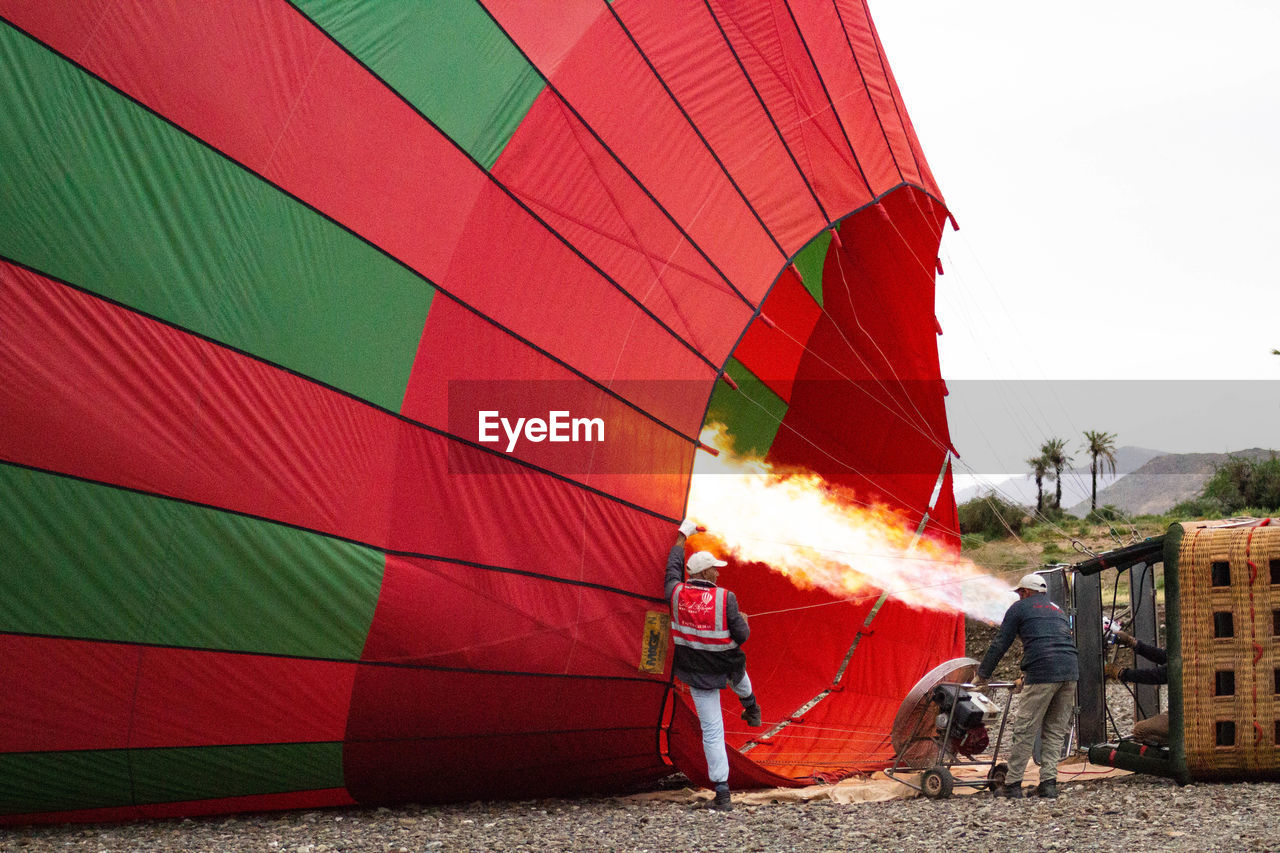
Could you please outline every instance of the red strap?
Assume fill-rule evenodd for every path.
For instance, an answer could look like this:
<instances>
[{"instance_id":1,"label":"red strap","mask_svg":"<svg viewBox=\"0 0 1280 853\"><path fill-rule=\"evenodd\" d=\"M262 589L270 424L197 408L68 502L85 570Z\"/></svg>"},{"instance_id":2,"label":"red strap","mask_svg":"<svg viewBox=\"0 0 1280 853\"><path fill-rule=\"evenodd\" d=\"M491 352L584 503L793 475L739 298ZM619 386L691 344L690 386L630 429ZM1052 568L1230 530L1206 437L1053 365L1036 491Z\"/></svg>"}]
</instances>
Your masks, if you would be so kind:
<instances>
[{"instance_id":1,"label":"red strap","mask_svg":"<svg viewBox=\"0 0 1280 853\"><path fill-rule=\"evenodd\" d=\"M1255 656L1253 661L1253 665L1257 665L1264 653L1263 647L1258 643L1254 641Z\"/></svg>"}]
</instances>

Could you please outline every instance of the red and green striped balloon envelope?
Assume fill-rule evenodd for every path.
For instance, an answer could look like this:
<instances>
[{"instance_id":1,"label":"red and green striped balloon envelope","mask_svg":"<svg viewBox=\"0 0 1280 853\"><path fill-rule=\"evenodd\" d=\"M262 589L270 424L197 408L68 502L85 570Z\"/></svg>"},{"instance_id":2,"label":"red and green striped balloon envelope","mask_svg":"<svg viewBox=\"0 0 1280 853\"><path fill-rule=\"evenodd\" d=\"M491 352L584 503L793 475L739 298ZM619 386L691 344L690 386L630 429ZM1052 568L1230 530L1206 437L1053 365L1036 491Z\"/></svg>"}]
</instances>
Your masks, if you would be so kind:
<instances>
[{"instance_id":1,"label":"red and green striped balloon envelope","mask_svg":"<svg viewBox=\"0 0 1280 853\"><path fill-rule=\"evenodd\" d=\"M925 163L863 0L438 0L0 1L0 822L109 820L326 805L562 796L635 790L677 770L704 775L697 723L671 675L667 649L646 649L646 617L665 612L661 572L685 504L702 425L724 423L740 447L890 505L938 540L957 538L933 311L935 258L947 211ZM963 649L961 617L798 588L760 564L732 564L723 577L755 620L748 660L767 720L791 722L763 741L726 705L735 786L786 784L883 764L896 703L921 673Z\"/></svg>"}]
</instances>

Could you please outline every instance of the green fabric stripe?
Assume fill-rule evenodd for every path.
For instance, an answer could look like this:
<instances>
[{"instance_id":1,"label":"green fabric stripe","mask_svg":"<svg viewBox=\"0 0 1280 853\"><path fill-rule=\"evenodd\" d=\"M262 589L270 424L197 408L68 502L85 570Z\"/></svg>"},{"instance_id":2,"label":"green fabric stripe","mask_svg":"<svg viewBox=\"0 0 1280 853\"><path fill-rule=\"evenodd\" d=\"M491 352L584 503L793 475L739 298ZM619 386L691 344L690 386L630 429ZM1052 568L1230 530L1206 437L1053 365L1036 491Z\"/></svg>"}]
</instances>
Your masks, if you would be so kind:
<instances>
[{"instance_id":1,"label":"green fabric stripe","mask_svg":"<svg viewBox=\"0 0 1280 853\"><path fill-rule=\"evenodd\" d=\"M380 552L321 535L232 514L0 464L0 489L7 510L0 514L0 562L5 576L5 594L0 596L0 631L359 661L379 594L384 558Z\"/></svg>"},{"instance_id":2,"label":"green fabric stripe","mask_svg":"<svg viewBox=\"0 0 1280 853\"><path fill-rule=\"evenodd\" d=\"M724 424L734 439L735 452L739 454L751 454L763 457L768 453L782 421L788 411L788 405L740 362L731 358L726 367L726 371L740 387L736 391L723 382L717 382L704 424L719 422Z\"/></svg>"},{"instance_id":3,"label":"green fabric stripe","mask_svg":"<svg viewBox=\"0 0 1280 853\"><path fill-rule=\"evenodd\" d=\"M0 755L0 814L14 814L113 807L334 788L343 786L342 743L319 743L6 754Z\"/></svg>"},{"instance_id":4,"label":"green fabric stripe","mask_svg":"<svg viewBox=\"0 0 1280 853\"><path fill-rule=\"evenodd\" d=\"M823 230L798 253L794 260L795 265L802 275L804 285L819 305L823 305L823 285L822 278L825 259L832 237L829 230Z\"/></svg>"},{"instance_id":5,"label":"green fabric stripe","mask_svg":"<svg viewBox=\"0 0 1280 853\"><path fill-rule=\"evenodd\" d=\"M0 96L0 252L41 271L320 380L394 411L399 409L434 290L422 280L365 243L189 137L9 27L0 25L0 63L6 77Z\"/></svg>"},{"instance_id":6,"label":"green fabric stripe","mask_svg":"<svg viewBox=\"0 0 1280 853\"><path fill-rule=\"evenodd\" d=\"M545 82L475 0L380 0L376 3L354 4L344 0L299 0L299 8L429 119L485 168L490 169L543 88Z\"/></svg>"}]
</instances>

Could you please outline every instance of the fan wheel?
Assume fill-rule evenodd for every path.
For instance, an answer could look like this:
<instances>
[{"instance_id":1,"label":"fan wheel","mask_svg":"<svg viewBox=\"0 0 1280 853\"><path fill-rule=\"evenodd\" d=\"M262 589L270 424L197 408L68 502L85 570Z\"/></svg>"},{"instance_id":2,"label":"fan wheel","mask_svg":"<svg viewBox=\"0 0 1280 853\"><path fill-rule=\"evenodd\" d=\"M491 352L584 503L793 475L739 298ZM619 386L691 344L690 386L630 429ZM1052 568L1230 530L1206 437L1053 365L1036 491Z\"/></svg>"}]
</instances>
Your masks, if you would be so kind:
<instances>
[{"instance_id":1,"label":"fan wheel","mask_svg":"<svg viewBox=\"0 0 1280 853\"><path fill-rule=\"evenodd\" d=\"M954 779L951 773L946 768L938 766L925 771L921 778L921 789L925 796L935 799L944 799L951 797L954 787Z\"/></svg>"}]
</instances>

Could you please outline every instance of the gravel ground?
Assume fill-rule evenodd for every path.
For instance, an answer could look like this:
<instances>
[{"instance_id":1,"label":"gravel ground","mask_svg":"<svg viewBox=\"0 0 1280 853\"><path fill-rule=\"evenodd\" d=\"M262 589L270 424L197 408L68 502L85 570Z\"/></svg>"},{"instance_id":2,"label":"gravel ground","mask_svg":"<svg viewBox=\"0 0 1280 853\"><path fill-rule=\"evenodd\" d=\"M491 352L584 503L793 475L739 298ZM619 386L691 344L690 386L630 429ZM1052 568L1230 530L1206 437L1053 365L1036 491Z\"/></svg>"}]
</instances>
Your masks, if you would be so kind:
<instances>
[{"instance_id":1,"label":"gravel ground","mask_svg":"<svg viewBox=\"0 0 1280 853\"><path fill-rule=\"evenodd\" d=\"M2 851L259 851L305 853L348 851L713 851L797 851L1054 850L1125 851L1280 850L1280 784L1177 785L1151 777L1129 776L1066 786L1058 800L998 801L983 793L946 800L915 799L841 805L825 800L770 806L739 806L728 815L685 804L623 799L597 799L299 812L106 826L56 826L11 830L0 836Z\"/></svg>"}]
</instances>

